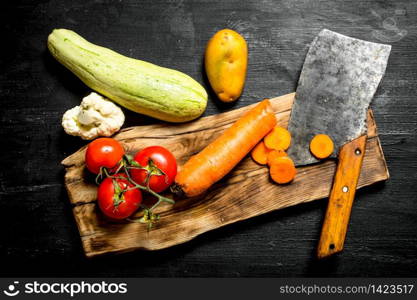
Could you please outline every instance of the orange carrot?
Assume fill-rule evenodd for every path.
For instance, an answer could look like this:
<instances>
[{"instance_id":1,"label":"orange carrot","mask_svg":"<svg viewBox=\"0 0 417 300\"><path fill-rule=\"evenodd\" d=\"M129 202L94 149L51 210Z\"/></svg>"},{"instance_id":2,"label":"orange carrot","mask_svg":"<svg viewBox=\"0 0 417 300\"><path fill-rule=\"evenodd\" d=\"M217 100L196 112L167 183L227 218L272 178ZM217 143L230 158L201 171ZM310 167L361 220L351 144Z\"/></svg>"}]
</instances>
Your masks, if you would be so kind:
<instances>
[{"instance_id":1,"label":"orange carrot","mask_svg":"<svg viewBox=\"0 0 417 300\"><path fill-rule=\"evenodd\" d=\"M328 135L322 134L318 134L311 140L310 145L310 150L313 155L317 158L319 159L323 159L328 157L333 153L334 149L334 144L332 140Z\"/></svg>"},{"instance_id":2,"label":"orange carrot","mask_svg":"<svg viewBox=\"0 0 417 300\"><path fill-rule=\"evenodd\" d=\"M292 160L287 156L285 157L281 157L276 159L270 168L270 174L273 181L280 184L285 184L291 182L294 178L296 174L296 169L294 164Z\"/></svg>"},{"instance_id":3,"label":"orange carrot","mask_svg":"<svg viewBox=\"0 0 417 300\"><path fill-rule=\"evenodd\" d=\"M289 132L284 128L279 126L277 126L265 137L264 141L266 146L271 149L280 150L286 150L289 148L291 141L291 136Z\"/></svg>"},{"instance_id":4,"label":"orange carrot","mask_svg":"<svg viewBox=\"0 0 417 300\"><path fill-rule=\"evenodd\" d=\"M238 120L219 137L199 153L191 158L180 170L175 179L176 184L173 188L174 191L181 190L186 196L191 197L201 194L231 171L251 150L276 124L276 117L267 98L258 104Z\"/></svg>"},{"instance_id":5,"label":"orange carrot","mask_svg":"<svg viewBox=\"0 0 417 300\"><path fill-rule=\"evenodd\" d=\"M267 162L270 167L277 159L278 159L282 157L286 157L287 155L287 153L283 150L271 150L267 155Z\"/></svg>"},{"instance_id":6,"label":"orange carrot","mask_svg":"<svg viewBox=\"0 0 417 300\"><path fill-rule=\"evenodd\" d=\"M268 160L268 155L271 150L266 147L263 141L260 141L251 152L251 155L254 161L262 165L266 165Z\"/></svg>"}]
</instances>

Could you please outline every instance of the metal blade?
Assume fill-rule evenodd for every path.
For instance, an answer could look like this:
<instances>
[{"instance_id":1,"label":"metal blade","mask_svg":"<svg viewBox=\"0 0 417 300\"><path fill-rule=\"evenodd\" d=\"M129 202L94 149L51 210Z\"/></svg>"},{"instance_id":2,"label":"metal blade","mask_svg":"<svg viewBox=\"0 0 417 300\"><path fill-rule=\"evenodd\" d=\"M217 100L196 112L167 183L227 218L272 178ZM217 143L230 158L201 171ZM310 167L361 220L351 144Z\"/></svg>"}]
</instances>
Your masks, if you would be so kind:
<instances>
[{"instance_id":1,"label":"metal blade","mask_svg":"<svg viewBox=\"0 0 417 300\"><path fill-rule=\"evenodd\" d=\"M335 150L331 157L336 157L338 148L348 142L366 133L366 122L367 110L385 71L391 48L390 45L374 43L352 38L325 29L320 32L311 45L307 54L300 77L288 127L292 137L292 142L288 154L297 166L319 162L310 154L309 143L316 134L326 134L331 137L335 145Z\"/></svg>"}]
</instances>

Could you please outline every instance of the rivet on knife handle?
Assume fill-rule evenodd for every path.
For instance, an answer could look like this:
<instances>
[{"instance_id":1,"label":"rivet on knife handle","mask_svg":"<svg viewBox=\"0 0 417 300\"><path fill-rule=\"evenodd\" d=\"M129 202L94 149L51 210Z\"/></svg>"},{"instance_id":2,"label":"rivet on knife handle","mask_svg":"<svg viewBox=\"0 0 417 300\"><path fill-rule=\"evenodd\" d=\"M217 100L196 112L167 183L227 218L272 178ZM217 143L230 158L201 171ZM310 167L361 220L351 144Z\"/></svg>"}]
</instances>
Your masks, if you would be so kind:
<instances>
[{"instance_id":1,"label":"rivet on knife handle","mask_svg":"<svg viewBox=\"0 0 417 300\"><path fill-rule=\"evenodd\" d=\"M323 225L317 253L318 258L323 258L343 250L344 243L351 212L353 202L364 156L367 136L364 135L342 146L339 153L338 160L338 164L333 184Z\"/></svg>"}]
</instances>

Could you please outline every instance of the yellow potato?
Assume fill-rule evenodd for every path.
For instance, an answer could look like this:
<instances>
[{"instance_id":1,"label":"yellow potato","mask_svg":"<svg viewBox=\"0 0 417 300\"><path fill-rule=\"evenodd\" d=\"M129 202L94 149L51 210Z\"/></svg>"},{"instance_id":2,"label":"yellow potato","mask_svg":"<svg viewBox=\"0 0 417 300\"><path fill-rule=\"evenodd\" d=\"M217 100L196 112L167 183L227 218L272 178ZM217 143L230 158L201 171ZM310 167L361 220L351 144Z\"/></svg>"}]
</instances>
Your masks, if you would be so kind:
<instances>
[{"instance_id":1,"label":"yellow potato","mask_svg":"<svg viewBox=\"0 0 417 300\"><path fill-rule=\"evenodd\" d=\"M205 68L211 86L214 91L220 100L224 102L232 102L239 98L242 93L245 81L246 75L248 56L248 50L246 41L240 34L230 29L224 29L219 31L212 37L208 43L205 54Z\"/></svg>"}]
</instances>

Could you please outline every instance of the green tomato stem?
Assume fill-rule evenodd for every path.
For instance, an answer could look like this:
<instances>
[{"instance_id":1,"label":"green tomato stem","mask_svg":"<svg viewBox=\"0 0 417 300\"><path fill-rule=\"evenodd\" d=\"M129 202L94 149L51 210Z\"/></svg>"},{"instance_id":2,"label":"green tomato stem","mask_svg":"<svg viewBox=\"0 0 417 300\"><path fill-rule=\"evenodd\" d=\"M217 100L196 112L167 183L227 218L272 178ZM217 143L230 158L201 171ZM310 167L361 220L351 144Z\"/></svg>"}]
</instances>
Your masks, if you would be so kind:
<instances>
[{"instance_id":1,"label":"green tomato stem","mask_svg":"<svg viewBox=\"0 0 417 300\"><path fill-rule=\"evenodd\" d=\"M102 168L102 169L96 179L104 173L105 176L109 178L116 179L126 180L134 186L121 190L122 194L127 191L131 190L138 189L145 191L154 196L158 199L156 203L148 209L143 205L141 205L145 212L145 214L148 214L149 221L148 221L148 229L150 229L153 222L160 218L158 215L153 213L153 210L157 208L163 201L170 204L175 204L175 201L169 198L163 196L153 191L149 186L150 173L148 170L148 174L146 182L146 186L143 186L134 181L129 174L128 169L144 169L137 167L131 166L127 163L123 162L118 168L116 174L124 167L124 172L126 175L126 177L122 176L115 176L110 174L106 168Z\"/></svg>"}]
</instances>

